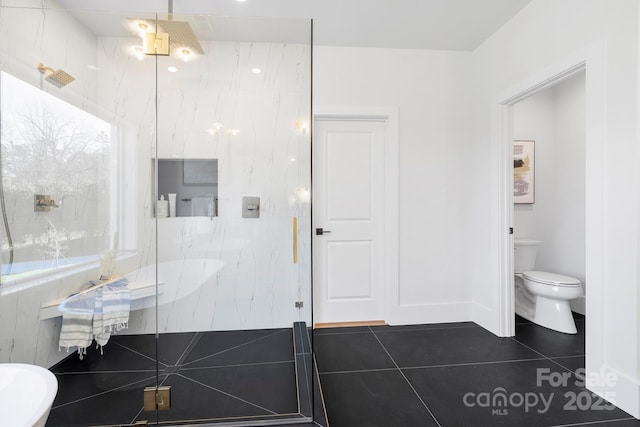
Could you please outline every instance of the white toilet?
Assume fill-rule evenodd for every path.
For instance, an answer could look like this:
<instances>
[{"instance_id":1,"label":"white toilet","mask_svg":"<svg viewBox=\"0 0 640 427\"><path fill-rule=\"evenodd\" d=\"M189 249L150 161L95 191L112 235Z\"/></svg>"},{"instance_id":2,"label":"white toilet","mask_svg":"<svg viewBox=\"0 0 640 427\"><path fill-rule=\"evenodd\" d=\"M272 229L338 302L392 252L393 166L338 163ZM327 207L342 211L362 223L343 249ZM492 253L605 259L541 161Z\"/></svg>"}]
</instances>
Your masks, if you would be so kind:
<instances>
[{"instance_id":1,"label":"white toilet","mask_svg":"<svg viewBox=\"0 0 640 427\"><path fill-rule=\"evenodd\" d=\"M569 302L582 296L582 287L579 280L569 276L534 270L536 255L540 241L529 239L514 239L515 304L515 312L522 317L544 327L564 333L573 334L577 332Z\"/></svg>"}]
</instances>

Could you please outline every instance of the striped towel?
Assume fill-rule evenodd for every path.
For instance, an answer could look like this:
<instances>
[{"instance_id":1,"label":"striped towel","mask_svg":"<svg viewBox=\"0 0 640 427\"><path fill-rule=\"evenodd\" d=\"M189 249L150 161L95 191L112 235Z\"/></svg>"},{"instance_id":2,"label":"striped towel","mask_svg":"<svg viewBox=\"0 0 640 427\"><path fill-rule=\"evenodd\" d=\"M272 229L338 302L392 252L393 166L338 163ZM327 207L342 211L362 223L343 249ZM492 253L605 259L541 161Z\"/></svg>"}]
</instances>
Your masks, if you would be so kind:
<instances>
[{"instance_id":1,"label":"striped towel","mask_svg":"<svg viewBox=\"0 0 640 427\"><path fill-rule=\"evenodd\" d=\"M86 353L86 349L95 339L102 352L102 347L108 342L110 335L128 327L130 304L130 291L127 278L123 278L99 287L100 282L90 282L90 286L97 286L96 288L84 293L72 295L61 304L60 308L63 313L63 319L59 342L60 348L66 348L68 352L71 347L77 347L81 360Z\"/></svg>"},{"instance_id":2,"label":"striped towel","mask_svg":"<svg viewBox=\"0 0 640 427\"><path fill-rule=\"evenodd\" d=\"M76 295L71 298L64 304L62 318L63 318L59 341L60 348L66 348L68 352L71 347L77 347L81 360L86 352L86 348L90 345L93 340L93 319L96 297L96 292L87 292L89 293Z\"/></svg>"},{"instance_id":3,"label":"striped towel","mask_svg":"<svg viewBox=\"0 0 640 427\"><path fill-rule=\"evenodd\" d=\"M104 290L104 286L98 288L94 291L96 295L93 315L92 334L101 350L102 354L102 348L107 342L111 334L105 334L104 331L103 306Z\"/></svg>"},{"instance_id":4,"label":"striped towel","mask_svg":"<svg viewBox=\"0 0 640 427\"><path fill-rule=\"evenodd\" d=\"M130 290L128 287L128 281L125 277L107 285L102 287L101 299L100 303L96 302L96 308L94 314L94 324L93 328L96 341L100 346L105 345L111 334L119 331L128 327L130 307Z\"/></svg>"}]
</instances>

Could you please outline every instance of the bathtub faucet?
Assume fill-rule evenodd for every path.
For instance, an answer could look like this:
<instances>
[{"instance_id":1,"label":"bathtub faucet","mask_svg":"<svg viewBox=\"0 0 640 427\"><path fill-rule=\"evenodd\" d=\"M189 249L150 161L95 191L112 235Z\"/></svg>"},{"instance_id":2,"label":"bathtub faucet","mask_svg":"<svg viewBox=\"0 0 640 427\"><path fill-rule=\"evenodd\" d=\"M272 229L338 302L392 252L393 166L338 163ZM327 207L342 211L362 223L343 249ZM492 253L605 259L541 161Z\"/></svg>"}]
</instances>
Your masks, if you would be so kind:
<instances>
[{"instance_id":1,"label":"bathtub faucet","mask_svg":"<svg viewBox=\"0 0 640 427\"><path fill-rule=\"evenodd\" d=\"M51 199L47 202L42 202L42 200L39 204L39 206L46 206L56 208L60 207L58 206L60 205L56 204L55 200Z\"/></svg>"},{"instance_id":2,"label":"bathtub faucet","mask_svg":"<svg viewBox=\"0 0 640 427\"><path fill-rule=\"evenodd\" d=\"M59 206L55 201L50 195L42 195L38 194L34 196L34 212L48 212L52 208L58 208Z\"/></svg>"}]
</instances>

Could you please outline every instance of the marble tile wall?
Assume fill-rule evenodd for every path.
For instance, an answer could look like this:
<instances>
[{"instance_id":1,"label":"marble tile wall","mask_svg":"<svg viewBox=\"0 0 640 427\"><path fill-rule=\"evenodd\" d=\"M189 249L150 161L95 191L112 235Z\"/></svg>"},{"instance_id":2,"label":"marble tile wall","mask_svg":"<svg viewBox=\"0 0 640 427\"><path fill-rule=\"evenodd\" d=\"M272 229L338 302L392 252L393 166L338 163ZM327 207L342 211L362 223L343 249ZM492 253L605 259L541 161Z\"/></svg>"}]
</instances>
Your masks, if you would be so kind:
<instances>
[{"instance_id":1,"label":"marble tile wall","mask_svg":"<svg viewBox=\"0 0 640 427\"><path fill-rule=\"evenodd\" d=\"M204 280L201 287L185 299L160 306L158 330L165 332L193 330L286 327L296 320L310 320L310 202L308 193L310 180L310 140L308 132L295 127L300 122L309 123L309 46L264 43L204 42L205 55L185 63L173 58L158 58L158 114L157 157L166 159L181 158L215 158L219 161L218 216L214 218L162 218L157 221L158 265L177 260L208 259L222 260L223 266L216 274L215 280ZM155 225L151 202L153 189L138 178L138 201L143 205L138 211L140 268L155 256L155 246L148 238ZM137 174L141 177L150 176L151 158L155 158L153 134L139 142ZM153 332L156 326L150 309L134 313L128 333ZM260 219L242 218L242 196L259 196L261 202ZM292 263L292 218L300 216L300 264ZM105 52L122 51L122 40L103 40ZM114 75L127 75L128 85L137 78L145 80L145 75L114 70ZM135 110L152 111L141 104L155 101L149 96L142 96ZM127 90L115 104L131 106ZM306 300L308 306L301 310L294 307L297 300ZM165 70L171 65L180 69L176 74ZM255 66L263 70L259 75L250 72ZM104 88L101 93L110 94L111 90Z\"/></svg>"},{"instance_id":2,"label":"marble tile wall","mask_svg":"<svg viewBox=\"0 0 640 427\"><path fill-rule=\"evenodd\" d=\"M106 242L102 231L108 223L109 201L102 196L109 191L105 187L104 157L90 170L82 170L82 160L72 162L75 168L65 169L60 157L88 155L83 147L65 151L63 146L74 138L68 133L78 128L73 125L44 128L52 123L47 120L32 120L56 143L46 146L33 135L25 135L24 125L29 119L42 118L51 112L59 121L64 118L59 112L32 96L34 92L47 93L42 98L59 99L73 109L80 109L92 115L97 115L96 73L86 66L97 62L97 39L88 29L63 10L28 9L26 3L20 8L0 7L0 61L4 84L15 78L31 86L30 90L20 89L12 95L1 93L4 125L1 143L4 165L11 161L13 167L4 170L7 218L16 246L14 262L30 261L38 256L51 259L58 244L61 258L97 253ZM28 286L12 287L3 282L0 286L0 362L21 362L49 366L67 354L58 352L57 342L60 328L60 319L40 320L40 307L45 303L71 293L97 274L96 267L80 269L29 281ZM77 79L67 87L59 88L44 80L37 67L41 63L54 69L63 69ZM58 202L67 195L60 207L47 212L34 212L33 193L50 194ZM7 238L4 227L0 227L3 249L0 258L4 267L8 264ZM73 230L95 230L81 238L70 238ZM24 245L43 236L47 238L34 245ZM33 110L23 108L31 99ZM21 115L22 121L16 124L17 115ZM57 130L65 136L52 134ZM32 163L31 171L24 167Z\"/></svg>"},{"instance_id":3,"label":"marble tile wall","mask_svg":"<svg viewBox=\"0 0 640 427\"><path fill-rule=\"evenodd\" d=\"M206 54L185 62L175 57L145 57L140 61L130 50L138 43L137 37L88 37L85 28L79 25L77 39L87 39L86 57L94 67L93 73L77 73L78 85L66 95L66 101L82 99L81 105L112 125L109 160L109 204L97 210L108 215L98 247L116 247L115 273L145 279L158 277L165 287L159 302L159 332L285 327L300 319L311 323L310 254L310 46L305 44L239 42L201 41ZM40 305L77 290L83 283L98 276L97 266L71 275L42 279L37 286L0 296L0 361L27 362L49 367L67 354L58 351L57 340L62 319L38 320ZM154 158L217 158L219 162L219 196L217 217L154 218L155 193L151 165ZM147 301L137 301L126 333L155 333L155 308ZM241 218L242 196L260 196L260 219ZM7 47L21 29L0 30L1 51L15 63L18 52ZM293 216L300 217L299 264L293 264ZM62 14L47 22L47 28L65 28L64 40L74 28ZM76 211L78 218L99 214L94 210ZM33 73L16 73L25 80L34 79ZM302 309L294 308L295 301L305 301ZM179 68L175 74L167 71L168 65ZM255 75L250 69L258 67L263 71ZM4 9L0 19L10 19Z\"/></svg>"}]
</instances>

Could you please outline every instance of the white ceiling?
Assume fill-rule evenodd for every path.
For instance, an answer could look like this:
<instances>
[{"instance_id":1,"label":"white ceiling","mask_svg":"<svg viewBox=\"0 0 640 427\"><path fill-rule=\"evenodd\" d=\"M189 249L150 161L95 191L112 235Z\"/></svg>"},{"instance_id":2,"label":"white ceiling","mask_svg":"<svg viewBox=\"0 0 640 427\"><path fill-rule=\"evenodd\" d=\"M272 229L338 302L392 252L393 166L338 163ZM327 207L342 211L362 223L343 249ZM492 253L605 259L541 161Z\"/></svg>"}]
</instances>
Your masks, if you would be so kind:
<instances>
[{"instance_id":1,"label":"white ceiling","mask_svg":"<svg viewBox=\"0 0 640 427\"><path fill-rule=\"evenodd\" d=\"M173 0L173 11L177 14L200 14L239 17L314 18L314 44L319 45L423 49L452 50L473 50L532 0L248 0L241 2L234 0ZM101 10L128 12L168 12L169 0L56 0L66 9Z\"/></svg>"}]
</instances>

